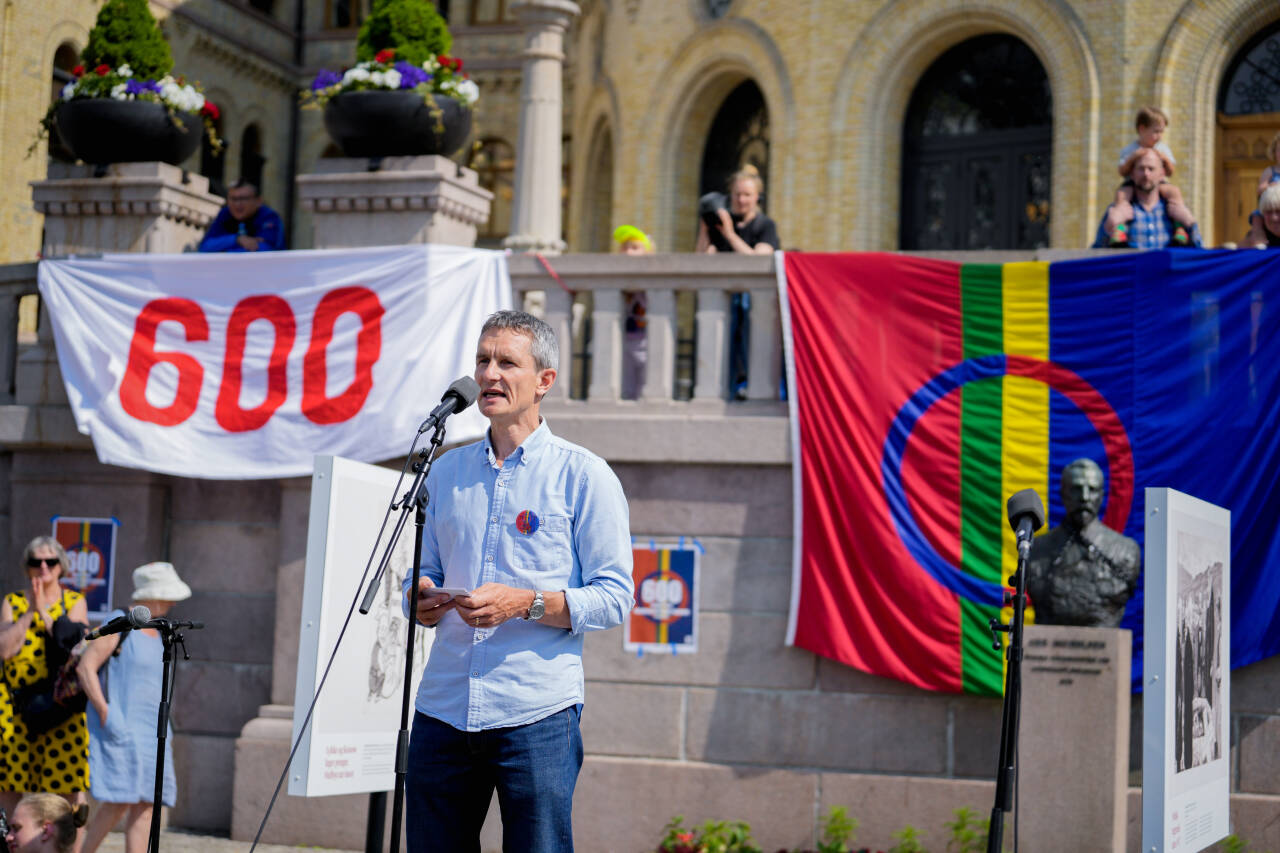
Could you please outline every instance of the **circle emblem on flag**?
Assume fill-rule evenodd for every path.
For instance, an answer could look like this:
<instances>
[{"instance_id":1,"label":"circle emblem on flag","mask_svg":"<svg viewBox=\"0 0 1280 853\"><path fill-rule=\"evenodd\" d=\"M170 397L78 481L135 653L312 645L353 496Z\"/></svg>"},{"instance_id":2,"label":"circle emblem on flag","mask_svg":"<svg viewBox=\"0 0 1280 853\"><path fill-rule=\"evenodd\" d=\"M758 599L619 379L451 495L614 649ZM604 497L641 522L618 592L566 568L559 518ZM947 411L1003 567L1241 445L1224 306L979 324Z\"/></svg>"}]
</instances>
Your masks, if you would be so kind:
<instances>
[{"instance_id":1,"label":"circle emblem on flag","mask_svg":"<svg viewBox=\"0 0 1280 853\"><path fill-rule=\"evenodd\" d=\"M532 510L524 510L518 514L516 521L517 528L522 534L529 535L534 533L538 530L540 523L538 516Z\"/></svg>"},{"instance_id":2,"label":"circle emblem on flag","mask_svg":"<svg viewBox=\"0 0 1280 853\"><path fill-rule=\"evenodd\" d=\"M881 470L885 498L899 536L911 556L933 579L948 590L977 603L1000 606L1003 602L1003 586L967 574L936 551L913 516L902 480L902 463L912 429L934 403L971 381L1006 376L1019 376L1043 383L1067 398L1088 418L1101 440L1107 457L1110 479L1104 524L1123 532L1129 515L1133 494L1134 470L1132 450L1122 421L1103 395L1076 373L1055 363L1024 356L1001 354L972 358L938 374L923 385L902 405L889 429L882 451Z\"/></svg>"}]
</instances>

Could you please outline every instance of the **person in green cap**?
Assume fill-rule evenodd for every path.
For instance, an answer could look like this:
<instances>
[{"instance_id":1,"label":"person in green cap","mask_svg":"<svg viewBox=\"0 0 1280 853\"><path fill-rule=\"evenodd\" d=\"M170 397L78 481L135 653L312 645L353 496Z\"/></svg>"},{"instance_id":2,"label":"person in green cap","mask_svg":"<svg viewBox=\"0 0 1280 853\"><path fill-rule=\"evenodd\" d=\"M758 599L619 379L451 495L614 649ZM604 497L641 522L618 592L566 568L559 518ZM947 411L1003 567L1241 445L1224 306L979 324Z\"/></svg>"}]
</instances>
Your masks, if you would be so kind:
<instances>
[{"instance_id":1,"label":"person in green cap","mask_svg":"<svg viewBox=\"0 0 1280 853\"><path fill-rule=\"evenodd\" d=\"M624 292L625 310L625 328L621 395L623 399L638 399L645 380L647 360L646 323L647 295L642 291ZM620 253L628 255L643 255L653 253L652 241L646 233L632 225L622 225L615 229L613 237Z\"/></svg>"}]
</instances>

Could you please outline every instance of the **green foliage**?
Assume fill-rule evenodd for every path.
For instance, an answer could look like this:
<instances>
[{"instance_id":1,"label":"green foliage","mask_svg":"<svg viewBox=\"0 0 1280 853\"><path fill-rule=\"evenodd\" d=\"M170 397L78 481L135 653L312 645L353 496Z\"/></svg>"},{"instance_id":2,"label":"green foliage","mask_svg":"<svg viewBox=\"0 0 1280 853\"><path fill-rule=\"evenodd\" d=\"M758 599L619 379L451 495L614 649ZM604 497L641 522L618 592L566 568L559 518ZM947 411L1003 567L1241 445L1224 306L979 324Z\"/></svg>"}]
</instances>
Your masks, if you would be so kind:
<instances>
[{"instance_id":1,"label":"green foliage","mask_svg":"<svg viewBox=\"0 0 1280 853\"><path fill-rule=\"evenodd\" d=\"M1231 834L1224 838L1221 843L1221 850L1225 853L1258 853L1247 840L1235 834Z\"/></svg>"},{"instance_id":2,"label":"green foliage","mask_svg":"<svg viewBox=\"0 0 1280 853\"><path fill-rule=\"evenodd\" d=\"M859 824L858 820L849 816L846 808L839 806L832 806L822 821L822 827L823 839L817 845L818 853L850 853L849 843L855 840L857 828Z\"/></svg>"},{"instance_id":3,"label":"green foliage","mask_svg":"<svg viewBox=\"0 0 1280 853\"><path fill-rule=\"evenodd\" d=\"M696 831L683 825L684 815L676 815L663 828L664 834L658 849L664 853L696 853Z\"/></svg>"},{"instance_id":4,"label":"green foliage","mask_svg":"<svg viewBox=\"0 0 1280 853\"><path fill-rule=\"evenodd\" d=\"M761 853L754 845L749 826L745 821L715 821L709 820L696 829L684 827L682 815L676 815L665 825L663 838L658 848L663 853Z\"/></svg>"},{"instance_id":5,"label":"green foliage","mask_svg":"<svg viewBox=\"0 0 1280 853\"><path fill-rule=\"evenodd\" d=\"M81 56L82 63L89 70L104 64L114 69L126 64L130 66L135 77L142 79L159 79L170 72L174 63L169 46L149 8L147 0L107 0L100 11Z\"/></svg>"},{"instance_id":6,"label":"green foliage","mask_svg":"<svg viewBox=\"0 0 1280 853\"><path fill-rule=\"evenodd\" d=\"M698 853L761 853L754 845L749 826L745 821L707 821L700 828Z\"/></svg>"},{"instance_id":7,"label":"green foliage","mask_svg":"<svg viewBox=\"0 0 1280 853\"><path fill-rule=\"evenodd\" d=\"M450 54L452 39L447 25L430 0L375 0L373 9L360 28L357 40L357 61L370 61L381 49L395 49L395 58L420 66L428 58Z\"/></svg>"},{"instance_id":8,"label":"green foliage","mask_svg":"<svg viewBox=\"0 0 1280 853\"><path fill-rule=\"evenodd\" d=\"M925 833L909 824L902 829L892 833L892 837L899 842L889 849L889 853L927 853L920 840Z\"/></svg>"},{"instance_id":9,"label":"green foliage","mask_svg":"<svg viewBox=\"0 0 1280 853\"><path fill-rule=\"evenodd\" d=\"M977 820L977 812L967 807L961 807L953 810L955 820L944 825L951 831L951 838L947 846L948 853L981 853L986 850L990 819L985 819L979 824Z\"/></svg>"}]
</instances>

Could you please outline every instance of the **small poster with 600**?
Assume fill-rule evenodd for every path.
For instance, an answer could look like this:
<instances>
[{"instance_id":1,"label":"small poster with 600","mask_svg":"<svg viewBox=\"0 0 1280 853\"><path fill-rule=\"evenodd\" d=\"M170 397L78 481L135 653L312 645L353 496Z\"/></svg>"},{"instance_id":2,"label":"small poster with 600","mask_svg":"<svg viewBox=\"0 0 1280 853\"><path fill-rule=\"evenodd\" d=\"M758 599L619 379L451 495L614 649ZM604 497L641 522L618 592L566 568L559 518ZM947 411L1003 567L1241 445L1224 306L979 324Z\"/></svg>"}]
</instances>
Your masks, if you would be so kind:
<instances>
[{"instance_id":1,"label":"small poster with 600","mask_svg":"<svg viewBox=\"0 0 1280 853\"><path fill-rule=\"evenodd\" d=\"M61 579L63 586L80 592L85 596L89 617L100 620L112 611L112 582L115 564L115 548L119 521L114 518L95 518L63 516L53 516L53 536L66 550L71 569Z\"/></svg>"},{"instance_id":2,"label":"small poster with 600","mask_svg":"<svg viewBox=\"0 0 1280 853\"><path fill-rule=\"evenodd\" d=\"M650 543L647 547L633 547L633 573L636 603L626 623L624 650L639 653L685 654L695 652L697 647L698 587L701 547L698 543L682 541L675 544Z\"/></svg>"}]
</instances>

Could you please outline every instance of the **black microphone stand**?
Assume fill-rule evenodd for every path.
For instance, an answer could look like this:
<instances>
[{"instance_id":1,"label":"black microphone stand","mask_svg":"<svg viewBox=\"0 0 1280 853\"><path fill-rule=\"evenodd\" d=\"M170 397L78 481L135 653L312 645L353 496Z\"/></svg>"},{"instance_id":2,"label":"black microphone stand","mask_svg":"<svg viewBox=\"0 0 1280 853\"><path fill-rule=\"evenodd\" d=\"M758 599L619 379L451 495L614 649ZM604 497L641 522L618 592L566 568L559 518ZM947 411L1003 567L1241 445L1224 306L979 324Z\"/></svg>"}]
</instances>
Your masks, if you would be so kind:
<instances>
[{"instance_id":1,"label":"black microphone stand","mask_svg":"<svg viewBox=\"0 0 1280 853\"><path fill-rule=\"evenodd\" d=\"M173 692L175 669L174 646L181 646L184 661L189 659L182 630L203 629L203 622L177 622L162 618L153 620L144 627L155 627L159 631L163 644L163 662L161 696L158 712L156 766L148 849L148 853L158 853L164 781L164 770L171 701Z\"/></svg>"},{"instance_id":2,"label":"black microphone stand","mask_svg":"<svg viewBox=\"0 0 1280 853\"><path fill-rule=\"evenodd\" d=\"M414 663L414 647L417 624L416 604L422 557L422 536L425 525L425 510L429 500L426 479L435 457L444 442L445 427L442 419L435 427L429 445L418 452L420 460L412 465L416 477L404 496L392 506L403 514L376 572L368 587L360 608L362 614L368 613L404 524L405 516L411 506L415 512L415 532L410 604L406 641L404 678L402 692L400 727L397 738L390 847L391 853L399 853L408 765L410 713L412 705L412 682ZM376 805L371 805L371 823L373 818L372 812ZM366 845L372 841L367 836Z\"/></svg>"},{"instance_id":3,"label":"black microphone stand","mask_svg":"<svg viewBox=\"0 0 1280 853\"><path fill-rule=\"evenodd\" d=\"M1012 596L1013 615L1010 624L1002 624L994 617L988 620L993 636L993 650L1001 650L1000 632L1010 633L1006 653L1007 662L1002 717L1000 749L996 777L996 793L990 820L987 843L987 853L1001 853L1002 849L1004 813L1015 810L1014 791L1016 787L1017 769L1016 765L1020 717L1020 703L1022 683L1021 666L1024 648L1023 641L1024 614L1026 601L1026 563L1030 548L1030 538L1025 543L1019 542L1019 556L1015 578L1015 590ZM1017 814L1014 812L1013 852L1017 853Z\"/></svg>"}]
</instances>

